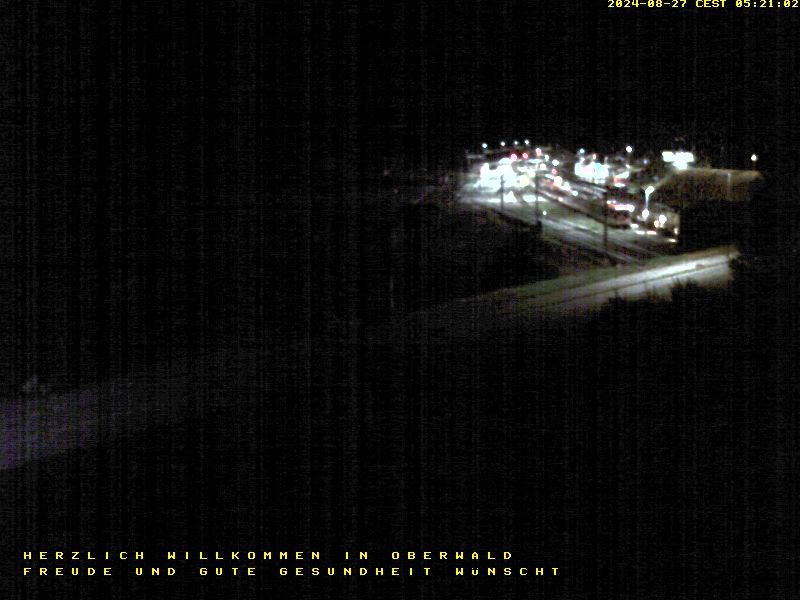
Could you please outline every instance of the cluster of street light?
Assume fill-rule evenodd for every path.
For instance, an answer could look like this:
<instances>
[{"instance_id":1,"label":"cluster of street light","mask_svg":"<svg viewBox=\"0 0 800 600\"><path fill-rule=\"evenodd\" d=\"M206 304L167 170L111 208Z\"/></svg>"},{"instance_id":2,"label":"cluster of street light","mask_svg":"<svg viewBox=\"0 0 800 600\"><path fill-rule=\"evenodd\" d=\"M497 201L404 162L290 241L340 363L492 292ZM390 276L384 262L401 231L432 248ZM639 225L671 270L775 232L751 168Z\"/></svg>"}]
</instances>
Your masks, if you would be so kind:
<instances>
[{"instance_id":1,"label":"cluster of street light","mask_svg":"<svg viewBox=\"0 0 800 600\"><path fill-rule=\"evenodd\" d=\"M580 148L574 156L563 151L554 156L540 146L532 147L529 139L523 139L524 146L515 138L510 146L505 139L499 142L499 149L490 150L487 142L480 144L488 161L482 165L475 187L491 193L500 192L501 211L505 203L505 196L510 191L531 186L535 187L536 211L538 224L539 178L543 174L551 179L554 187L574 196L585 194L589 203L602 189L585 188L583 192L579 192L579 188L573 189L564 169L573 174L576 183L583 181L609 190L613 188L626 188L631 173L641 169L650 162L644 158L633 161L633 144L625 144L624 150L601 161L597 153L587 153L586 148ZM646 186L643 207L639 204L638 216L644 224L662 230L667 218L665 214L656 215L654 222L650 222L650 196L656 189L652 186ZM615 213L626 209L631 216L637 212L637 204L633 199L609 198L603 203ZM686 153L679 153L679 160L689 162L695 160ZM637 229L638 234L651 232ZM623 198L630 193L623 191ZM491 154L496 160L489 160Z\"/></svg>"},{"instance_id":2,"label":"cluster of street light","mask_svg":"<svg viewBox=\"0 0 800 600\"><path fill-rule=\"evenodd\" d=\"M676 211L660 203L652 204L651 198L659 186L659 176L646 177L647 169L651 161L646 155L635 158L633 144L626 144L623 149L601 158L598 153L591 153L581 146L575 154L563 151L552 157L540 146L534 147L526 137L521 143L516 138L509 144L505 139L499 141L499 148L491 149L487 141L480 144L486 161L481 169L481 174L475 185L490 191L501 191L501 206L504 194L514 188L526 187L535 183L537 188L536 198L538 203L538 180L540 175L545 174L556 182L558 187L565 189L569 184L566 173L570 173L578 184L582 181L605 189L607 193L620 194L623 199L608 200L615 210L631 208L636 221L645 226L636 233L650 234L660 231L678 236L680 217ZM665 150L661 153L660 162L673 171L683 171L694 165L696 160L693 152L684 150ZM749 158L754 168L759 158L754 152ZM643 195L642 201L636 201L635 196ZM639 229L634 223L631 227Z\"/></svg>"}]
</instances>

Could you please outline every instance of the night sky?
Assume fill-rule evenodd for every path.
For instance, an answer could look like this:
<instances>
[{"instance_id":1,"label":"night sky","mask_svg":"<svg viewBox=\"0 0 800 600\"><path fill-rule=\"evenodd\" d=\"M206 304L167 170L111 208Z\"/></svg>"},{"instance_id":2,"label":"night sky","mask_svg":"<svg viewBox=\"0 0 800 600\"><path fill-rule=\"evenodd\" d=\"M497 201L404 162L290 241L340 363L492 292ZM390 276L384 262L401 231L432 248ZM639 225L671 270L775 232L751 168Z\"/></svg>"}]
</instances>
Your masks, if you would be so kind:
<instances>
[{"instance_id":1,"label":"night sky","mask_svg":"<svg viewBox=\"0 0 800 600\"><path fill-rule=\"evenodd\" d=\"M796 45L792 42L798 30L796 13L756 14L729 11L639 12L634 14L587 3L540 4L504 2L461 2L385 7L364 3L350 11L313 9L321 24L312 27L312 107L349 115L357 125L363 153L375 147L391 154L399 144L412 154L420 146L430 159L463 146L475 148L480 141L524 136L569 146L586 145L605 151L631 143L643 149L658 150L680 136L728 164L748 159L752 149L764 150L789 140L787 132L796 121ZM329 91L316 96L317 83Z\"/></svg>"},{"instance_id":2,"label":"night sky","mask_svg":"<svg viewBox=\"0 0 800 600\"><path fill-rule=\"evenodd\" d=\"M725 147L732 153L788 142L787 133L796 122L797 11L774 11L609 9L601 2L564 4L472 1L437 3L293 3L289 8L271 3L214 2L201 8L191 2L85 4L81 9L20 4L11 21L18 61L6 63L14 85L6 86L6 102L24 102L31 119L39 117L40 148L55 153L56 138L66 141L73 135L107 144L111 151L152 151L152 144L173 146L172 159L198 160L194 148L259 153L259 166L273 156L296 166L303 155L317 161L356 156L366 169L377 155L403 155L416 164L436 163L482 141L524 135L538 140L611 149L628 142L654 150L679 135L703 148ZM80 115L80 132L71 116ZM236 163L245 172L254 167Z\"/></svg>"}]
</instances>

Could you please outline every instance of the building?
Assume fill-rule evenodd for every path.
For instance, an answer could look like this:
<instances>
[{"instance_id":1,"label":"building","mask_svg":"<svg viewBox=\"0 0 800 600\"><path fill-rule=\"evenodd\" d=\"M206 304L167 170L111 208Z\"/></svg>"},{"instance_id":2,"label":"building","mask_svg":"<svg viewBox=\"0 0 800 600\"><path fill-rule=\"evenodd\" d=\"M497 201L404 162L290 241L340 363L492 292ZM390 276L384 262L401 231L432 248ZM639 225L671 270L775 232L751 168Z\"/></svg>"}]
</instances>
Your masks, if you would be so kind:
<instances>
[{"instance_id":1,"label":"building","mask_svg":"<svg viewBox=\"0 0 800 600\"><path fill-rule=\"evenodd\" d=\"M702 168L688 168L673 171L652 186L649 196L649 211L643 216L648 225L680 238L682 245L694 247L731 241L736 231L741 227L743 220L748 218L749 202L755 189L764 179L758 171Z\"/></svg>"}]
</instances>

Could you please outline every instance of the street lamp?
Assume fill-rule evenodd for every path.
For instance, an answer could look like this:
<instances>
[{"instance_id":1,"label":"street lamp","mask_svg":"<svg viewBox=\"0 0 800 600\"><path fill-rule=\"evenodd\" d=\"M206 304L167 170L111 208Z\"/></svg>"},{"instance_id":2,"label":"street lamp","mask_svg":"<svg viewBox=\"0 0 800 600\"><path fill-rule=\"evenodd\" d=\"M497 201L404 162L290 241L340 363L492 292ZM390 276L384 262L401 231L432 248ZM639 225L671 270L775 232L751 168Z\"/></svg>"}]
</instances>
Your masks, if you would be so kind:
<instances>
[{"instance_id":1,"label":"street lamp","mask_svg":"<svg viewBox=\"0 0 800 600\"><path fill-rule=\"evenodd\" d=\"M642 214L643 219L644 217L645 223L645 227L647 224L647 220L649 216L650 211L649 210L649 202L651 194L656 190L652 185L646 187L644 191L645 193L645 208Z\"/></svg>"},{"instance_id":2,"label":"street lamp","mask_svg":"<svg viewBox=\"0 0 800 600\"><path fill-rule=\"evenodd\" d=\"M482 144L482 149L486 150L488 148L488 144L485 142L483 143Z\"/></svg>"},{"instance_id":3,"label":"street lamp","mask_svg":"<svg viewBox=\"0 0 800 600\"><path fill-rule=\"evenodd\" d=\"M526 146L530 146L530 142L529 139L525 139L524 142L524 143Z\"/></svg>"},{"instance_id":4,"label":"street lamp","mask_svg":"<svg viewBox=\"0 0 800 600\"><path fill-rule=\"evenodd\" d=\"M501 147L505 147L506 143L505 141L501 141L500 144Z\"/></svg>"},{"instance_id":5,"label":"street lamp","mask_svg":"<svg viewBox=\"0 0 800 600\"><path fill-rule=\"evenodd\" d=\"M752 154L750 158L754 165L757 161L758 160L758 156L754 153L755 154Z\"/></svg>"}]
</instances>

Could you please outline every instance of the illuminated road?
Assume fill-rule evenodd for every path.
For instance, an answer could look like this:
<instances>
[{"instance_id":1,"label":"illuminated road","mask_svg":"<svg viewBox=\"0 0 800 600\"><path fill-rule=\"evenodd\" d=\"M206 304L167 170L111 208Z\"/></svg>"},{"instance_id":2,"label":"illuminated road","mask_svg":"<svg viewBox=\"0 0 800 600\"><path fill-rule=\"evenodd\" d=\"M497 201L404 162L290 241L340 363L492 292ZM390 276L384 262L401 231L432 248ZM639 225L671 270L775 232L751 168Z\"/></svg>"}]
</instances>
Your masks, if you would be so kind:
<instances>
[{"instance_id":1,"label":"illuminated road","mask_svg":"<svg viewBox=\"0 0 800 600\"><path fill-rule=\"evenodd\" d=\"M582 274L499 291L471 298L457 300L414 316L411 322L424 323L431 335L438 333L449 338L464 336L470 337L481 331L502 329L510 325L519 326L527 322L533 324L564 318L572 319L590 315L612 298L635 300L649 297L668 298L674 285L692 282L704 287L723 287L732 280L728 261L738 255L733 247L726 246L695 253L657 259L651 265L600 269Z\"/></svg>"}]
</instances>

